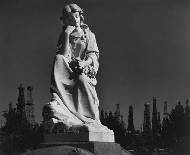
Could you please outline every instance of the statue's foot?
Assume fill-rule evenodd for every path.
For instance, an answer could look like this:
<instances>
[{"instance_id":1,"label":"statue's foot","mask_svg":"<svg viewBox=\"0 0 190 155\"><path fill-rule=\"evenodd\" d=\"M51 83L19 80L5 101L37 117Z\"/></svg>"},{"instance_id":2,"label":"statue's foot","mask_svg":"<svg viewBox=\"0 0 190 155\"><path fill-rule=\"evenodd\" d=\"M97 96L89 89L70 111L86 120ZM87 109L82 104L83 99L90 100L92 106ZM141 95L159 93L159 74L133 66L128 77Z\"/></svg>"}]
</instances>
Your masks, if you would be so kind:
<instances>
[{"instance_id":1,"label":"statue's foot","mask_svg":"<svg viewBox=\"0 0 190 155\"><path fill-rule=\"evenodd\" d=\"M76 122L69 122L64 120L60 120L55 118L52 118L46 121L44 121L42 125L46 133L59 133L70 132L74 131L73 128L75 126L79 128L79 127L83 126L83 124Z\"/></svg>"},{"instance_id":2,"label":"statue's foot","mask_svg":"<svg viewBox=\"0 0 190 155\"><path fill-rule=\"evenodd\" d=\"M96 121L93 123L85 123L84 126L89 129L87 130L93 132L98 132L109 133L113 134L113 131L107 128L107 126L102 125L100 121Z\"/></svg>"}]
</instances>

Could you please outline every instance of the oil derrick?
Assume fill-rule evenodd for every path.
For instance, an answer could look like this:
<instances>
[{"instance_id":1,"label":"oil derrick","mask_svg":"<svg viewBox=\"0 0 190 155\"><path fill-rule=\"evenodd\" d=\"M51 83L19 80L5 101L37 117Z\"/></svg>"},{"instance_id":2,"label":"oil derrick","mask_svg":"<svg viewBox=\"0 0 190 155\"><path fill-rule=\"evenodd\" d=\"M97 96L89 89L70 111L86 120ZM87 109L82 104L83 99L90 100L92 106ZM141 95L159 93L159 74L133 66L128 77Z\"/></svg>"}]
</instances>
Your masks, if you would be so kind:
<instances>
[{"instance_id":1,"label":"oil derrick","mask_svg":"<svg viewBox=\"0 0 190 155\"><path fill-rule=\"evenodd\" d=\"M17 112L20 118L23 119L26 117L25 112L25 99L24 92L24 88L21 83L20 86L18 88L19 91L18 98L17 102L18 100L17 105Z\"/></svg>"},{"instance_id":2,"label":"oil derrick","mask_svg":"<svg viewBox=\"0 0 190 155\"><path fill-rule=\"evenodd\" d=\"M135 129L134 130L133 116L133 108L131 104L129 107L128 123L128 126L127 131L130 133L134 133Z\"/></svg>"},{"instance_id":3,"label":"oil derrick","mask_svg":"<svg viewBox=\"0 0 190 155\"><path fill-rule=\"evenodd\" d=\"M143 127L143 132L145 133L149 133L151 129L150 113L150 105L151 104L147 103L143 105L145 106L144 114L144 118Z\"/></svg>"},{"instance_id":4,"label":"oil derrick","mask_svg":"<svg viewBox=\"0 0 190 155\"><path fill-rule=\"evenodd\" d=\"M29 124L33 126L34 124L35 126L35 122L34 109L33 97L32 96L33 87L29 86L27 88L27 96L26 111L26 117Z\"/></svg>"},{"instance_id":5,"label":"oil derrick","mask_svg":"<svg viewBox=\"0 0 190 155\"><path fill-rule=\"evenodd\" d=\"M158 112L158 133L162 132L161 131L161 123L160 112Z\"/></svg>"},{"instance_id":6,"label":"oil derrick","mask_svg":"<svg viewBox=\"0 0 190 155\"><path fill-rule=\"evenodd\" d=\"M164 114L163 112L164 116L164 117L168 115L167 106L167 101L165 101L164 104Z\"/></svg>"},{"instance_id":7,"label":"oil derrick","mask_svg":"<svg viewBox=\"0 0 190 155\"><path fill-rule=\"evenodd\" d=\"M158 133L158 115L156 102L156 98L154 96L153 98L153 106L152 119L152 131L154 134Z\"/></svg>"},{"instance_id":8,"label":"oil derrick","mask_svg":"<svg viewBox=\"0 0 190 155\"><path fill-rule=\"evenodd\" d=\"M121 121L121 120L120 116L121 118L120 111L120 105L118 103L116 106L116 110L114 114L116 120L119 122Z\"/></svg>"},{"instance_id":9,"label":"oil derrick","mask_svg":"<svg viewBox=\"0 0 190 155\"><path fill-rule=\"evenodd\" d=\"M190 113L190 110L189 101L190 100L186 99L185 104L186 105L185 108L185 113L188 114Z\"/></svg>"},{"instance_id":10,"label":"oil derrick","mask_svg":"<svg viewBox=\"0 0 190 155\"><path fill-rule=\"evenodd\" d=\"M22 132L26 130L27 128L26 112L25 109L25 101L24 88L21 83L20 86L18 88L19 92L18 96L18 100L16 101L18 101L16 105L17 105L16 112L16 119L17 117L15 124L15 129L20 132Z\"/></svg>"},{"instance_id":11,"label":"oil derrick","mask_svg":"<svg viewBox=\"0 0 190 155\"><path fill-rule=\"evenodd\" d=\"M126 132L126 125L123 118L123 115L121 115L121 129L124 135Z\"/></svg>"}]
</instances>

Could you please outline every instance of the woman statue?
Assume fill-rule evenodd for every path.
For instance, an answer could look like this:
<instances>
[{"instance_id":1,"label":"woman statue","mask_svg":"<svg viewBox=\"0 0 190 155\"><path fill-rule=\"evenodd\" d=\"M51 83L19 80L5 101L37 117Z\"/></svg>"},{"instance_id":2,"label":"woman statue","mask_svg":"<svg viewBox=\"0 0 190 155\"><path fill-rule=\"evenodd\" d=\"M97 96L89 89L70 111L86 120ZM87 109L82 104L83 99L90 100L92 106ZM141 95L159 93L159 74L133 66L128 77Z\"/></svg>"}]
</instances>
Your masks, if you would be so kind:
<instances>
[{"instance_id":1,"label":"woman statue","mask_svg":"<svg viewBox=\"0 0 190 155\"><path fill-rule=\"evenodd\" d=\"M51 86L52 101L44 106L43 113L44 121L51 120L55 123L62 122L67 128L76 127L85 127L89 130L104 130L111 131L101 124L99 118L99 109L98 111L99 102L95 88L96 83L97 85L96 76L99 65L98 59L99 57L99 52L95 36L94 34L84 22L83 10L79 6L75 4L69 4L64 7L62 11L62 17L60 18L63 24L63 28L58 41L56 55L54 60L54 64L52 73Z\"/></svg>"}]
</instances>

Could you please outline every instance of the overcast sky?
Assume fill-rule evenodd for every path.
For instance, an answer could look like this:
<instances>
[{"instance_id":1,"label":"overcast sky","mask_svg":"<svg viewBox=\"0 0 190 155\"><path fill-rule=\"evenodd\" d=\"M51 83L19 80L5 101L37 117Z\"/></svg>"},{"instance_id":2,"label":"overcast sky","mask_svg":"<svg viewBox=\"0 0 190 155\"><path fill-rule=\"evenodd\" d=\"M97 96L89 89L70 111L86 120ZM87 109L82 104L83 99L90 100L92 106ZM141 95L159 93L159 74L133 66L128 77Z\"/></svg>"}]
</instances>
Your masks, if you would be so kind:
<instances>
[{"instance_id":1,"label":"overcast sky","mask_svg":"<svg viewBox=\"0 0 190 155\"><path fill-rule=\"evenodd\" d=\"M178 101L184 102L186 98L190 97L190 72L189 68L190 62L190 6L188 2L179 0L119 0L115 1L107 0L78 0L77 3L86 11L86 22L96 35L97 42L101 53L100 58L100 69L98 75L98 81L97 90L100 101L100 107L104 109L114 111L117 103L121 105L121 112L127 121L128 111L128 107L132 104L134 108L134 116L135 126L139 128L142 121L145 102L152 102L152 96L158 97L158 110L163 112L163 102L167 100L170 108L174 106ZM50 82L50 75L58 36L61 31L61 25L59 19L61 15L61 10L64 5L65 0L0 0L0 100L0 111L7 110L10 101L16 104L18 92L17 88L21 82L25 86L31 85L35 88L33 95L34 99L36 116L38 121L42 120L41 116L42 106L50 100L49 88Z\"/></svg>"}]
</instances>

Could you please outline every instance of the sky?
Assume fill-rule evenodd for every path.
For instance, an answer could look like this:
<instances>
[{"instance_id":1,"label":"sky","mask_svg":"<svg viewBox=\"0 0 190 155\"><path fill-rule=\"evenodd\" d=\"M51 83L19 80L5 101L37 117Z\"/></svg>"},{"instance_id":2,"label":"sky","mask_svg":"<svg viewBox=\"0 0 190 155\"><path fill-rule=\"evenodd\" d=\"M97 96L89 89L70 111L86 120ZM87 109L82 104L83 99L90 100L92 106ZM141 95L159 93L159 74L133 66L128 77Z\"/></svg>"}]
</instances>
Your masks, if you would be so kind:
<instances>
[{"instance_id":1,"label":"sky","mask_svg":"<svg viewBox=\"0 0 190 155\"><path fill-rule=\"evenodd\" d=\"M157 103L158 111L163 112L163 102L168 101L169 110L175 106L179 100L184 104L185 100L190 97L190 72L189 68L190 64L190 4L184 0L109 0L75 0L71 1L79 4L85 11L85 20L93 32L95 33L100 52L100 68L97 76L98 82L96 87L100 103L100 109L115 111L116 104L120 104L121 112L124 116L126 122L127 120L129 105L133 105L135 127L139 128L143 121L144 104L150 101L152 109L152 100L153 96L157 97ZM10 100L15 105L17 101L18 91L17 89L21 82L26 88L29 84L34 87L33 94L36 118L39 123L42 119L41 114L43 105L51 100L49 91L50 83L50 77L58 36L61 31L61 25L59 18L61 15L61 10L66 1L62 0L0 0L0 101L0 111L7 110Z\"/></svg>"}]
</instances>

